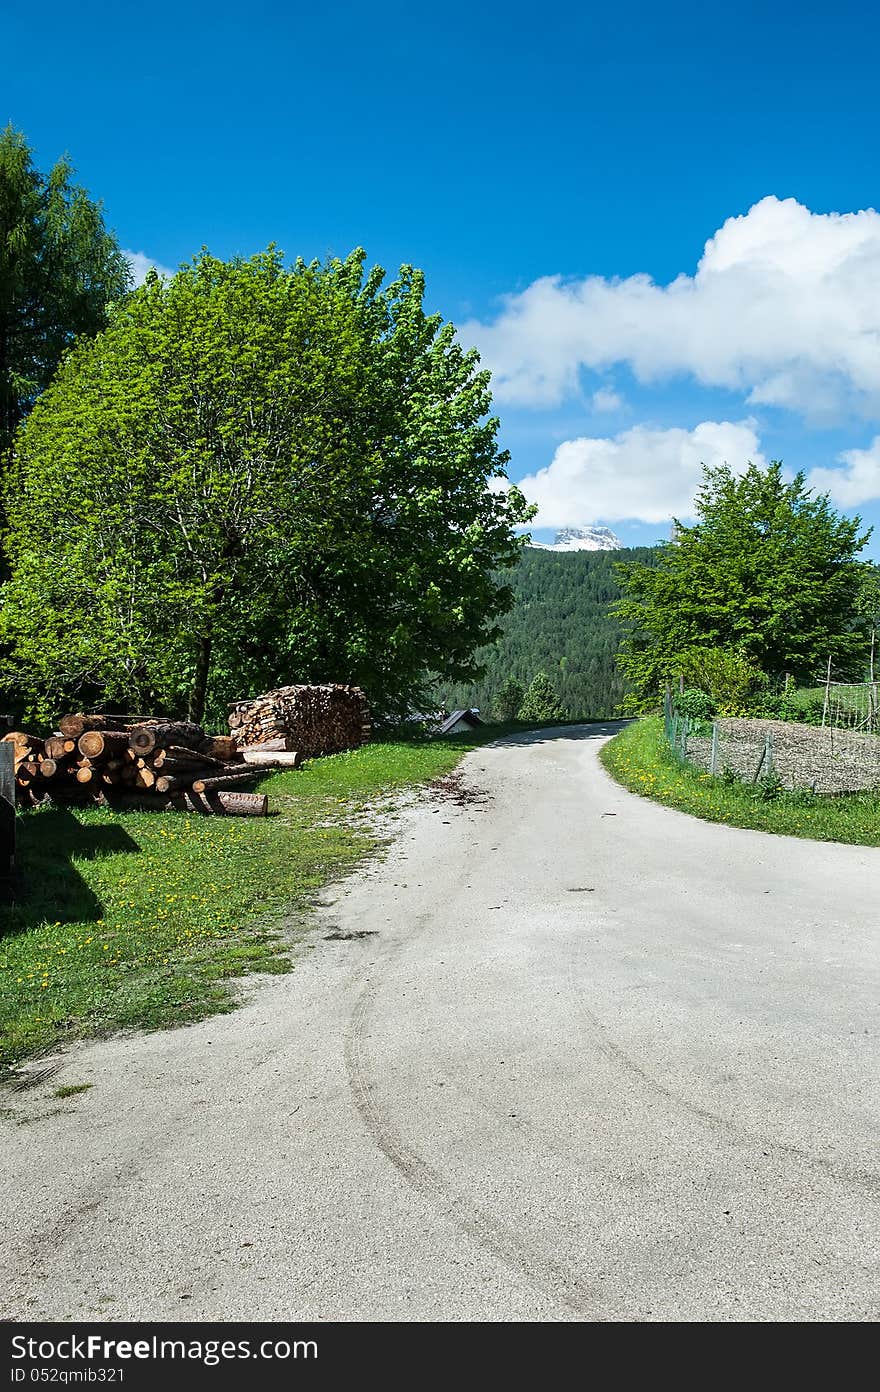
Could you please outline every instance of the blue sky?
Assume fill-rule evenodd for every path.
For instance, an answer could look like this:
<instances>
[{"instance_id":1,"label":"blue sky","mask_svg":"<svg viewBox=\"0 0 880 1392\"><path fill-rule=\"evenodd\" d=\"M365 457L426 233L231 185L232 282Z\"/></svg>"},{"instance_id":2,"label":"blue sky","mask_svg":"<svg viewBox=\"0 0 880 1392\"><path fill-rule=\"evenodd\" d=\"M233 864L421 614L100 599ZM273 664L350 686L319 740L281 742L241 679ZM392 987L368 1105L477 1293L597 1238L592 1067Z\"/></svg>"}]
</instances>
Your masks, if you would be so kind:
<instances>
[{"instance_id":1,"label":"blue sky","mask_svg":"<svg viewBox=\"0 0 880 1392\"><path fill-rule=\"evenodd\" d=\"M737 7L480 4L192 5L184 1L137 11L104 5L4 7L0 115L25 131L44 166L65 149L126 247L171 268L206 244L216 255L250 254L274 240L290 255L344 254L357 244L390 270L406 260L426 269L430 304L455 321L492 367L512 479L525 479L547 526L606 521L628 542L666 536L670 511L687 512L701 457L742 467L747 453L803 469L842 506L879 526L869 551L880 559L880 219L868 212L878 204L877 17L865 4L741 4Z\"/></svg>"}]
</instances>

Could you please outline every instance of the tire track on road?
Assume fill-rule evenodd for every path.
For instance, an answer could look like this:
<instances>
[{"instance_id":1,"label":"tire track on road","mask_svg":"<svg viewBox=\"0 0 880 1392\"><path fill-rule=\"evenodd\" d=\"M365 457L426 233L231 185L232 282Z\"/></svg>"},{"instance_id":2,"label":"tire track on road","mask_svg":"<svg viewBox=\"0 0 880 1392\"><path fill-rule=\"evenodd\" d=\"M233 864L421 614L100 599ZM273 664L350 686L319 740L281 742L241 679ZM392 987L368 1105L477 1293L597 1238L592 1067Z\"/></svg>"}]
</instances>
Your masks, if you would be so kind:
<instances>
[{"instance_id":1,"label":"tire track on road","mask_svg":"<svg viewBox=\"0 0 880 1392\"><path fill-rule=\"evenodd\" d=\"M372 1141L411 1187L428 1199L442 1214L544 1297L564 1306L576 1318L597 1322L632 1318L619 1311L612 1316L603 1298L574 1272L534 1250L528 1239L466 1198L400 1134L387 1109L380 1103L367 1040L367 1025L378 994L377 980L387 981L387 968L405 945L410 945L426 928L429 920L422 916L413 932L392 945L374 965L377 976L369 978L354 1006L344 1045L346 1069L355 1107Z\"/></svg>"}]
</instances>

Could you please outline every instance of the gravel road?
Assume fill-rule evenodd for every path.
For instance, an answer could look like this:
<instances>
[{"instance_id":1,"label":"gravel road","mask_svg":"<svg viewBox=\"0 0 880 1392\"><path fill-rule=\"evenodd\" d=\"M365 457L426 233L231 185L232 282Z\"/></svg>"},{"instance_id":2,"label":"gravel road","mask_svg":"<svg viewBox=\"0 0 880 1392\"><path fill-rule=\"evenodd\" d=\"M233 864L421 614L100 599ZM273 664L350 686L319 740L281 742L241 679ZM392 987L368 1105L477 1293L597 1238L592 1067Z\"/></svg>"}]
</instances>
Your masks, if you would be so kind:
<instances>
[{"instance_id":1,"label":"gravel road","mask_svg":"<svg viewBox=\"0 0 880 1392\"><path fill-rule=\"evenodd\" d=\"M89 1045L70 1052L52 1079L2 1099L0 1181L6 1198L0 1276L6 1318L645 1321L872 1321L878 1317L878 1020L880 850L799 841L701 823L628 794L609 781L596 756L608 726L582 726L530 735L468 755L462 776L485 799L421 803L403 814L391 853L330 892L291 975L248 985L241 1010L186 1029ZM52 1089L86 1081L92 1089L59 1103Z\"/></svg>"}]
</instances>

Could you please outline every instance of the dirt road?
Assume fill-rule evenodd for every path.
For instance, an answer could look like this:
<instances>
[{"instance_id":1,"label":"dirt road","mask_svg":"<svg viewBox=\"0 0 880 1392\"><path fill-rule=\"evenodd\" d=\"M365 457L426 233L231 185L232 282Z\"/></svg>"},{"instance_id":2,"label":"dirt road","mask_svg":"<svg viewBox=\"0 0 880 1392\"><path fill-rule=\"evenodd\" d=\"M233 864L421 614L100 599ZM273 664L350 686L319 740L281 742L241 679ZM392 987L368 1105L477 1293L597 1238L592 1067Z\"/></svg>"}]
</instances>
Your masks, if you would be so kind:
<instances>
[{"instance_id":1,"label":"dirt road","mask_svg":"<svg viewBox=\"0 0 880 1392\"><path fill-rule=\"evenodd\" d=\"M485 793L485 801L426 803L405 815L390 855L332 892L293 974L250 987L242 1010L185 1030L96 1044L72 1052L52 1082L16 1096L0 1130L0 1178L6 1198L0 1276L7 1317L60 1319L691 1320L874 1320L878 1313L878 987L880 983L880 850L802 842L701 823L631 796L609 781L595 757L604 727L578 727L475 752L464 763L465 784ZM61 1104L51 1094L61 1082L94 1086Z\"/></svg>"}]
</instances>

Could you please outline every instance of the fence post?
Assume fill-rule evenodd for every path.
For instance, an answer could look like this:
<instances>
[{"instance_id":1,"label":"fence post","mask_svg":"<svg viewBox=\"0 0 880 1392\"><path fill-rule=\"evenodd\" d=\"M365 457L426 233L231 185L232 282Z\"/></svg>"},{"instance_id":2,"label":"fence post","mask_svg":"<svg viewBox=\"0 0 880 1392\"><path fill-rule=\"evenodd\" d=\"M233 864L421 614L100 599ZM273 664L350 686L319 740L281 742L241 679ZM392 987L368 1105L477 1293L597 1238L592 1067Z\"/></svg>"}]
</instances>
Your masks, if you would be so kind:
<instances>
[{"instance_id":1,"label":"fence post","mask_svg":"<svg viewBox=\"0 0 880 1392\"><path fill-rule=\"evenodd\" d=\"M766 738L762 749L760 758L757 767L753 776L753 783L757 784L763 768L767 753L767 745Z\"/></svg>"},{"instance_id":2,"label":"fence post","mask_svg":"<svg viewBox=\"0 0 880 1392\"><path fill-rule=\"evenodd\" d=\"M713 721L709 771L711 775L715 776L717 769L718 739L718 725L716 721Z\"/></svg>"}]
</instances>

